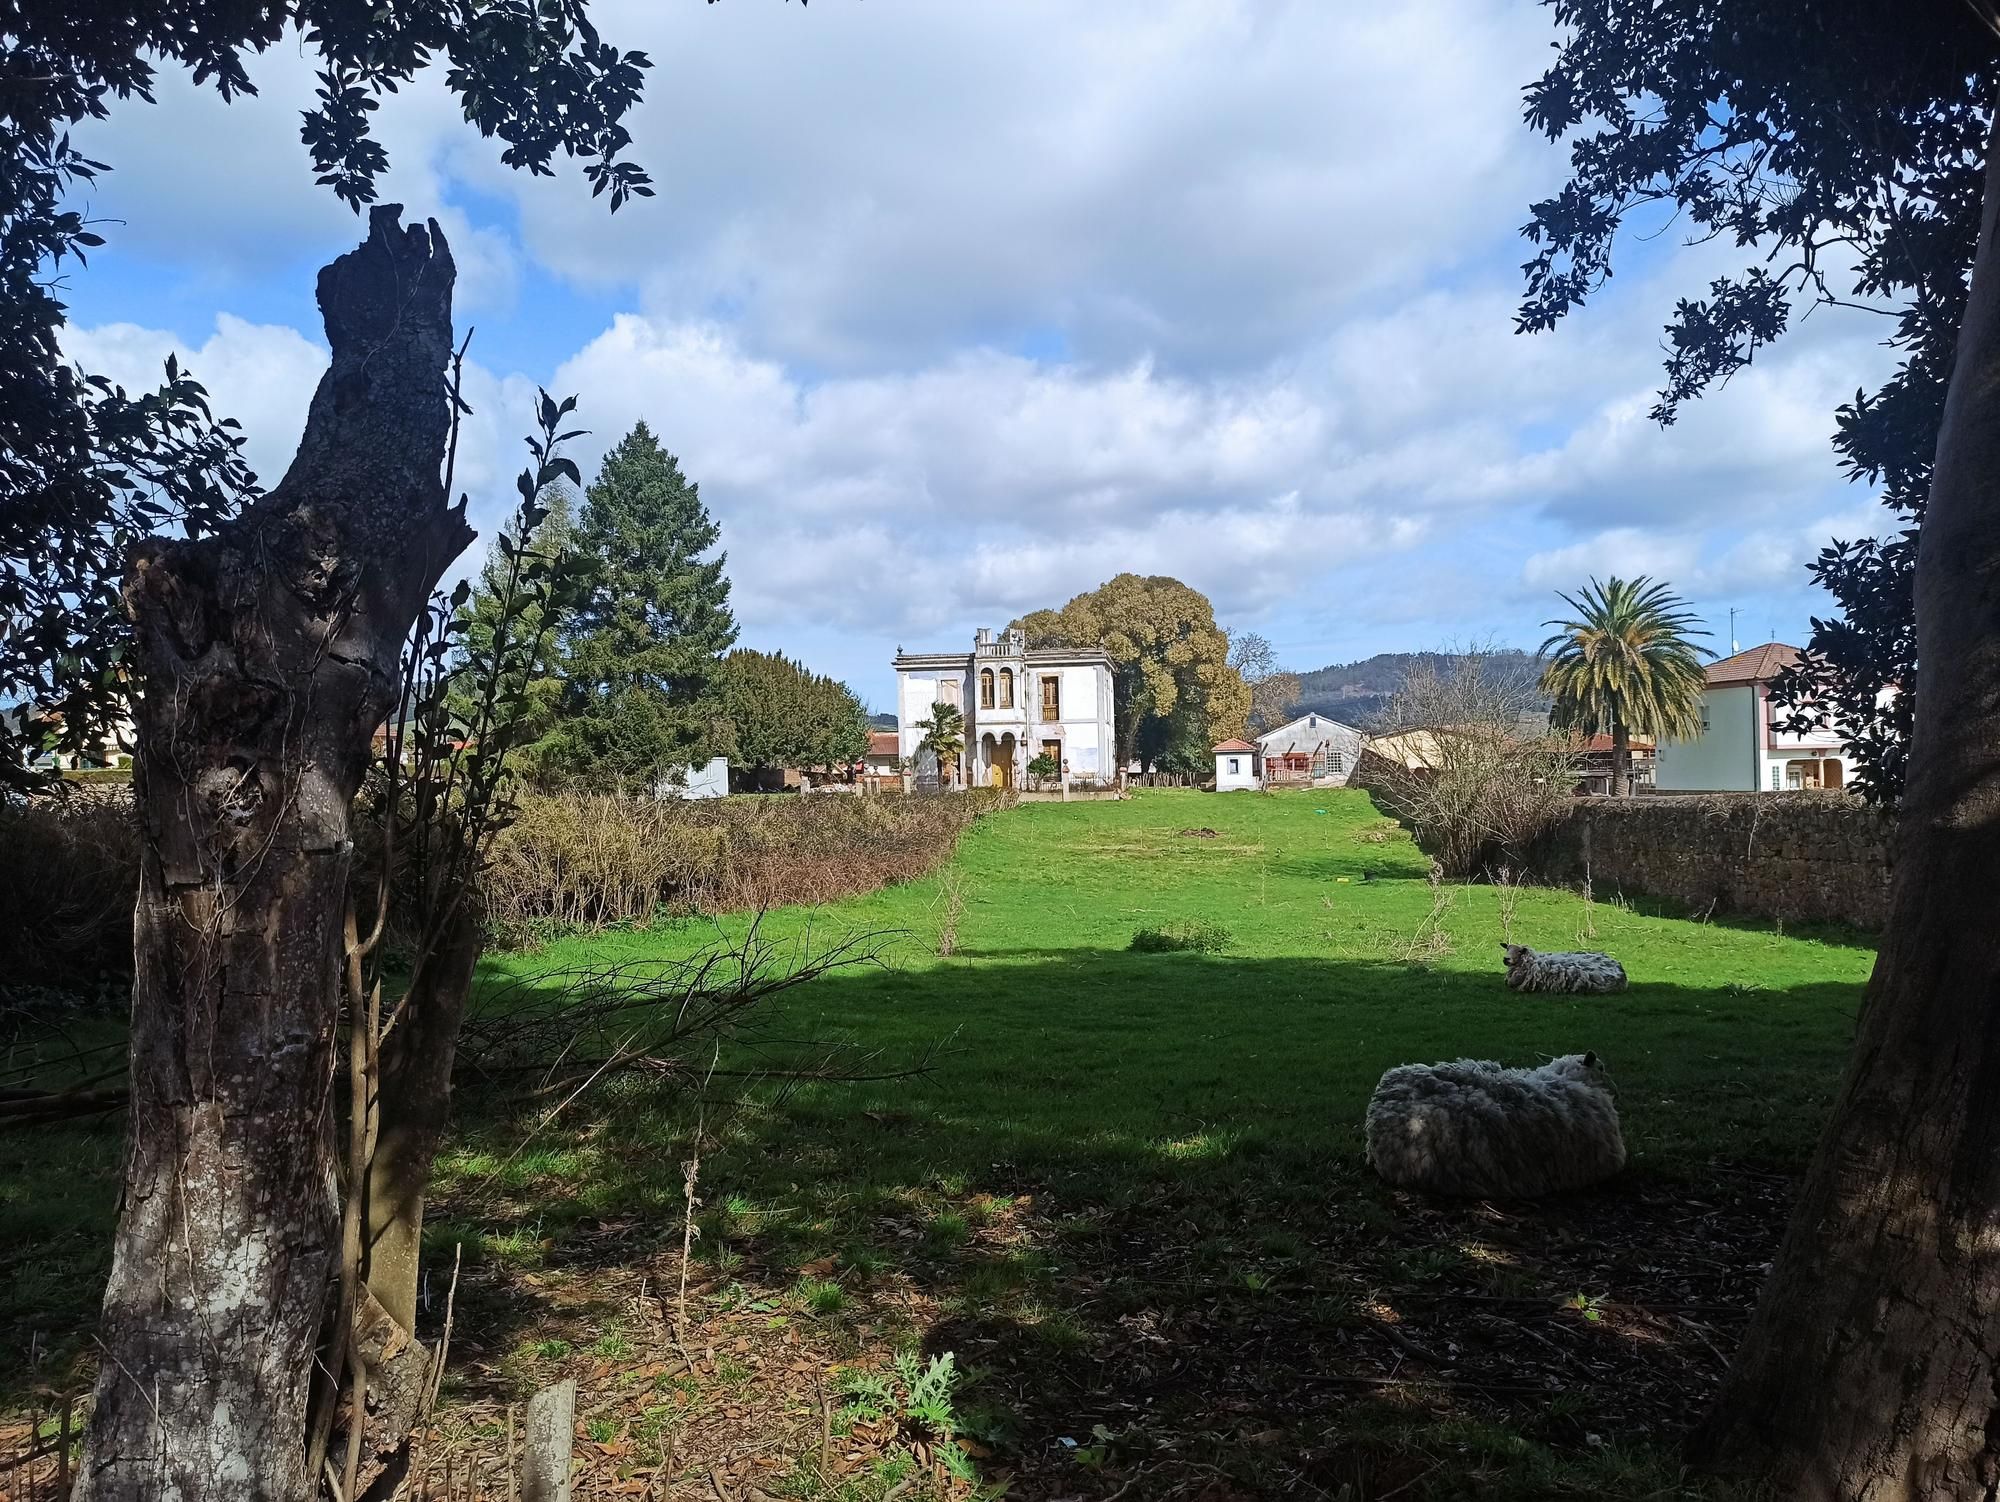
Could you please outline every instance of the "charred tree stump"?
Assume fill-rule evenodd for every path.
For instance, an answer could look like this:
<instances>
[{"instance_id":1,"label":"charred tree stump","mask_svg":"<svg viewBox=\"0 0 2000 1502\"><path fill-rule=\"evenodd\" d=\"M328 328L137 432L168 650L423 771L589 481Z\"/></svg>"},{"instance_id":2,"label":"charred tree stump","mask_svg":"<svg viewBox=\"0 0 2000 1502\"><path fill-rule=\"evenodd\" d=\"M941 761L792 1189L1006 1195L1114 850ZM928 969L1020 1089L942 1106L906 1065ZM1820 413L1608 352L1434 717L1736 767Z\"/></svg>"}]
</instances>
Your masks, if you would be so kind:
<instances>
[{"instance_id":1,"label":"charred tree stump","mask_svg":"<svg viewBox=\"0 0 2000 1502\"><path fill-rule=\"evenodd\" d=\"M321 272L317 293L332 351L293 464L277 487L209 538L145 543L130 563L124 590L143 674L136 792L145 845L136 918L130 1112L122 1210L101 1327L103 1358L76 1497L307 1499L318 1485L306 1472L305 1413L336 1243L332 1097L351 845L349 816L374 734L393 704L401 643L438 578L473 535L443 490L453 262L437 226L402 228L398 206L373 209L368 240Z\"/></svg>"}]
</instances>

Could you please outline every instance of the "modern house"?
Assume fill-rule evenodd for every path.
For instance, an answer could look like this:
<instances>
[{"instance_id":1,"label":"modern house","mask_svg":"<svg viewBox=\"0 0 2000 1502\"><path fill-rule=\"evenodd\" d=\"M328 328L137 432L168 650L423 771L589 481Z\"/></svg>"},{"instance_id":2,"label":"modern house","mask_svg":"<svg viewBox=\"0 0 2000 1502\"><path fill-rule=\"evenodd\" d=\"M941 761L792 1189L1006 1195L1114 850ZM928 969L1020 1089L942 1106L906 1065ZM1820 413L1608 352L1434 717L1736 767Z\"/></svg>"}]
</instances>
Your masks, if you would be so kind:
<instances>
[{"instance_id":1,"label":"modern house","mask_svg":"<svg viewBox=\"0 0 2000 1502\"><path fill-rule=\"evenodd\" d=\"M1359 730L1321 714L1308 713L1257 737L1264 786L1347 786L1360 759L1367 738Z\"/></svg>"},{"instance_id":2,"label":"modern house","mask_svg":"<svg viewBox=\"0 0 2000 1502\"><path fill-rule=\"evenodd\" d=\"M1215 791L1256 790L1262 786L1259 748L1247 740L1233 738L1219 743L1212 748L1216 763Z\"/></svg>"},{"instance_id":3,"label":"modern house","mask_svg":"<svg viewBox=\"0 0 2000 1502\"><path fill-rule=\"evenodd\" d=\"M1653 783L1658 791L1776 791L1807 788L1842 788L1848 783L1849 758L1835 727L1828 721L1805 735L1781 727L1789 714L1770 700L1771 681L1801 658L1798 648L1772 641L1717 661L1707 669L1700 736L1687 741L1667 741L1658 748Z\"/></svg>"},{"instance_id":4,"label":"modern house","mask_svg":"<svg viewBox=\"0 0 2000 1502\"><path fill-rule=\"evenodd\" d=\"M1028 762L1043 754L1059 763L1064 780L1110 782L1116 775L1112 663L1104 651L1087 648L1027 648L1022 632L979 629L970 653L906 653L899 650L893 664L898 676L898 754L920 783L933 779L974 786L1018 787L1024 784ZM931 754L920 749L926 733L919 727L940 701L963 711L965 748L957 768L938 769Z\"/></svg>"}]
</instances>

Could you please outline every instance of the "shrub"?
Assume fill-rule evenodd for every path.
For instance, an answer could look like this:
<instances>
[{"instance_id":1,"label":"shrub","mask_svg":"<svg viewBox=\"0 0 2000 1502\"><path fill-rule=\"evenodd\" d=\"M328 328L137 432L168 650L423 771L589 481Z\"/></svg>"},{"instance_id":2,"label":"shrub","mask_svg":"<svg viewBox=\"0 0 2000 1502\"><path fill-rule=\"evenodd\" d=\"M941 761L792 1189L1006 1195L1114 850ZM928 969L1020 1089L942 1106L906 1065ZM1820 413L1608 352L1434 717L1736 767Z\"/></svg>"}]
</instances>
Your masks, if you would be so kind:
<instances>
[{"instance_id":1,"label":"shrub","mask_svg":"<svg viewBox=\"0 0 2000 1502\"><path fill-rule=\"evenodd\" d=\"M927 875L948 860L965 828L1005 800L992 789L945 796L751 797L683 802L576 793L522 795L515 822L498 837L484 883L488 922L502 941L548 930L648 922L661 913L714 912L836 900ZM17 996L42 989L76 992L129 976L139 851L129 795L123 788L76 788L68 796L0 806L0 931L14 935L4 989ZM370 891L379 868L380 842L365 806L356 812L356 883Z\"/></svg>"},{"instance_id":2,"label":"shrub","mask_svg":"<svg viewBox=\"0 0 2000 1502\"><path fill-rule=\"evenodd\" d=\"M1130 951L1146 953L1190 951L1204 953L1216 953L1226 949L1231 939L1230 931L1221 925L1206 920L1190 919L1140 929L1134 934L1129 946Z\"/></svg>"},{"instance_id":3,"label":"shrub","mask_svg":"<svg viewBox=\"0 0 2000 1502\"><path fill-rule=\"evenodd\" d=\"M1001 805L1000 796L988 789L947 796L905 797L772 796L696 801L632 800L608 794L567 793L523 796L517 821L498 839L486 882L489 919L504 937L546 928L647 922L660 914L724 911L837 900L926 875L948 860L960 835L977 816Z\"/></svg>"},{"instance_id":4,"label":"shrub","mask_svg":"<svg viewBox=\"0 0 2000 1502\"><path fill-rule=\"evenodd\" d=\"M140 848L129 797L121 789L76 789L64 796L0 805L0 931L10 935L7 974L0 997L44 988L76 993L127 977L131 967L134 909Z\"/></svg>"},{"instance_id":5,"label":"shrub","mask_svg":"<svg viewBox=\"0 0 2000 1502\"><path fill-rule=\"evenodd\" d=\"M1521 866L1535 840L1571 807L1577 772L1577 746L1571 737L1535 732L1534 683L1511 662L1485 649L1429 655L1413 663L1391 707L1392 719L1401 729L1379 738L1363 757L1355 778L1410 827L1420 847L1440 865L1446 878L1465 878L1496 865Z\"/></svg>"}]
</instances>

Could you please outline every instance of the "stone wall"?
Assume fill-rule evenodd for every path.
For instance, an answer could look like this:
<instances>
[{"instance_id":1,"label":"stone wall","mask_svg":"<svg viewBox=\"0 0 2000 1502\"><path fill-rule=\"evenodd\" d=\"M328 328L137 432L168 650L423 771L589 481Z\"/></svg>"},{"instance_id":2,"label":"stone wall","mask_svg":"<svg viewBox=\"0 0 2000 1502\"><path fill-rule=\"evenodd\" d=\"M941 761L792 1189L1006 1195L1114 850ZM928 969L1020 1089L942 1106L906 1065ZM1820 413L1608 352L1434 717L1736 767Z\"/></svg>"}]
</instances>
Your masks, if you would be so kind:
<instances>
[{"instance_id":1,"label":"stone wall","mask_svg":"<svg viewBox=\"0 0 2000 1502\"><path fill-rule=\"evenodd\" d=\"M1645 895L1677 902L1690 909L1790 921L1835 921L1877 930L1886 922L1893 823L1886 814L1847 795L1830 791L1762 794L1648 795L1628 799L1586 798L1536 846L1534 865L1541 879L1573 886L1588 878L1598 898Z\"/></svg>"}]
</instances>

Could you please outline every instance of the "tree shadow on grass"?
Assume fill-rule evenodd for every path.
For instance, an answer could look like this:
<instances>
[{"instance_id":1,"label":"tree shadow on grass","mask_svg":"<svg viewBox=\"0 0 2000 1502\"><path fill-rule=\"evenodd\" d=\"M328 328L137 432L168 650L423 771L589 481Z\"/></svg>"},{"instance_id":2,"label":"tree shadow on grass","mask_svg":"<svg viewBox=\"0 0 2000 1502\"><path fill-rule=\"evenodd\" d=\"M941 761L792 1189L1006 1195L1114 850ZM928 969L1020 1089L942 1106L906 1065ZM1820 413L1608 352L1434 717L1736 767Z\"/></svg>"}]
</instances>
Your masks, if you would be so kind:
<instances>
[{"instance_id":1,"label":"tree shadow on grass","mask_svg":"<svg viewBox=\"0 0 2000 1502\"><path fill-rule=\"evenodd\" d=\"M685 1358L672 1344L693 1111L632 1083L591 1099L521 1148L518 1120L468 1117L461 1156L438 1195L432 1245L466 1244L459 1319L463 1401L501 1403L558 1374L577 1375L614 1424L641 1434L656 1394L627 1380L637 1369L741 1418L677 1430L660 1463L695 1470L782 1434L796 1464L864 1477L911 1434L862 1429L832 1445L812 1433L829 1363L879 1368L898 1346L952 1353L968 1377L959 1412L987 1474L1011 1473L1016 1496L1327 1495L1542 1496L1561 1485L1601 1497L1677 1495L1671 1450L1719 1377L1780 1231L1791 1184L1840 1072L1858 987L1838 981L1755 993L1648 983L1618 998L1516 998L1489 975L1384 964L1063 950L1018 963L832 973L794 996L784 1021L799 1036L844 1036L910 1059L944 1036L950 1048L925 1080L803 1088L775 1106L755 1098L707 1121ZM1532 1205L1452 1205L1386 1190L1360 1164L1360 1121L1372 1083L1388 1065L1471 1055L1523 1062L1587 1047L1606 1056L1616 1077L1634 1166L1603 1190ZM601 1357L638 1344L652 1359Z\"/></svg>"},{"instance_id":2,"label":"tree shadow on grass","mask_svg":"<svg viewBox=\"0 0 2000 1502\"><path fill-rule=\"evenodd\" d=\"M557 1375L577 1375L609 1441L589 1453L608 1476L653 1448L658 1465L696 1476L777 1453L811 1472L892 1490L900 1429L823 1437L834 1364L879 1369L898 1346L953 1353L968 1376L957 1407L986 1474L1012 1473L1017 1496L1340 1494L1410 1496L1675 1495L1670 1456L1736 1339L1843 1060L1860 986L1838 980L1769 990L1642 983L1613 998L1515 997L1491 973L1368 962L1031 948L913 967L833 972L788 999L783 1031L880 1049L889 1064L947 1046L925 1079L806 1088L708 1108L685 1336L675 1344L692 1104L635 1078L606 1087L531 1135L529 1118L462 1100L458 1141L433 1201L429 1319L440 1319L454 1247L463 1247L451 1391L477 1443L495 1442L494 1410ZM1361 1117L1374 1080L1391 1064L1474 1055L1521 1063L1586 1047L1605 1055L1616 1078L1634 1166L1601 1191L1533 1205L1452 1205L1387 1191L1361 1165ZM15 1135L0 1180L0 1237L13 1290L0 1355L14 1400L56 1373L23 1360L26 1350L83 1351L101 1287L123 1125Z\"/></svg>"}]
</instances>

